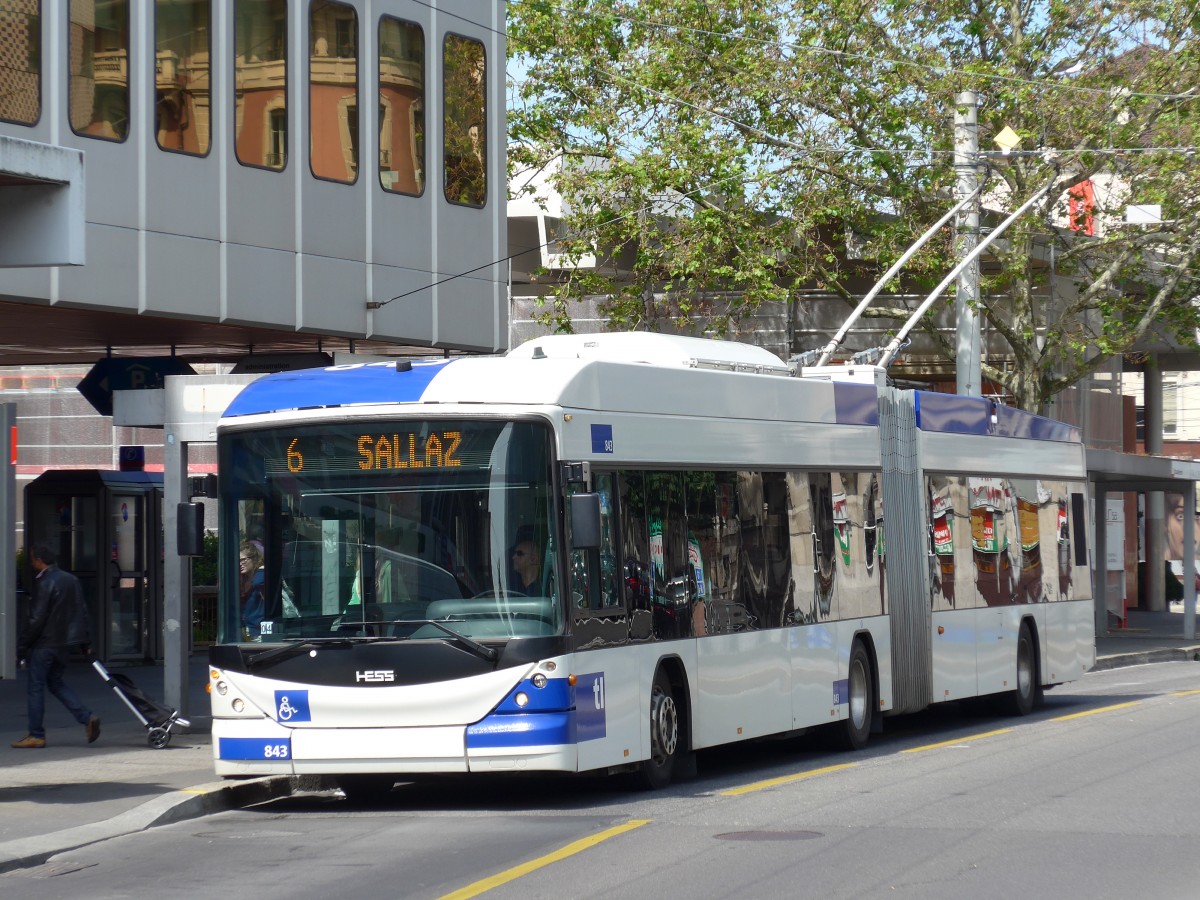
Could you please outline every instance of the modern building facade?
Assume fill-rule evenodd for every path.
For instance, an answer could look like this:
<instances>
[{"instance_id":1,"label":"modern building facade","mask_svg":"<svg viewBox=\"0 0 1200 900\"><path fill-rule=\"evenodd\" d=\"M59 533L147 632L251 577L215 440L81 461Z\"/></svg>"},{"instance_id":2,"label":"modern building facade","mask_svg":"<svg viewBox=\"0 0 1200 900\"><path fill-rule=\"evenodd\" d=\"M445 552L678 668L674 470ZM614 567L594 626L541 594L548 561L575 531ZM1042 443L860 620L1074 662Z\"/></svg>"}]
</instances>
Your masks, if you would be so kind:
<instances>
[{"instance_id":1,"label":"modern building facade","mask_svg":"<svg viewBox=\"0 0 1200 900\"><path fill-rule=\"evenodd\" d=\"M264 346L290 336L290 349L337 338L489 352L507 344L505 237L504 4L501 0L432 0L428 3L376 0L0 0L0 234L0 302L10 322L38 307L122 315L126 341L144 333L130 315L158 329L164 346L187 347L189 322L248 329L245 345ZM46 256L5 253L39 187L63 181L46 163L57 152L82 154L83 259L53 259L70 265L44 265ZM122 352L122 329L109 327L99 342Z\"/></svg>"}]
</instances>

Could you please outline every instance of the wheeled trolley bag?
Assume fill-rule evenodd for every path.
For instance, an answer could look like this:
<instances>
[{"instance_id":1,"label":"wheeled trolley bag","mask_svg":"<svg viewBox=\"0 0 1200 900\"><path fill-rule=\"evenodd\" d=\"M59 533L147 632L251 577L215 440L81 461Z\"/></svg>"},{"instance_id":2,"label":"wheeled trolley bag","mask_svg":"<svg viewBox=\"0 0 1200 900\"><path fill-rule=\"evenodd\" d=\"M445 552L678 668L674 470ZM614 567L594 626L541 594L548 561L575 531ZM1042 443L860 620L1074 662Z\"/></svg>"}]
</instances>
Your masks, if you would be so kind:
<instances>
[{"instance_id":1,"label":"wheeled trolley bag","mask_svg":"<svg viewBox=\"0 0 1200 900\"><path fill-rule=\"evenodd\" d=\"M174 728L189 728L190 722L179 715L178 711L160 704L146 696L131 679L122 674L109 672L98 660L93 660L92 666L120 699L124 702L143 725L147 728L149 745L156 749L163 749L169 745Z\"/></svg>"}]
</instances>

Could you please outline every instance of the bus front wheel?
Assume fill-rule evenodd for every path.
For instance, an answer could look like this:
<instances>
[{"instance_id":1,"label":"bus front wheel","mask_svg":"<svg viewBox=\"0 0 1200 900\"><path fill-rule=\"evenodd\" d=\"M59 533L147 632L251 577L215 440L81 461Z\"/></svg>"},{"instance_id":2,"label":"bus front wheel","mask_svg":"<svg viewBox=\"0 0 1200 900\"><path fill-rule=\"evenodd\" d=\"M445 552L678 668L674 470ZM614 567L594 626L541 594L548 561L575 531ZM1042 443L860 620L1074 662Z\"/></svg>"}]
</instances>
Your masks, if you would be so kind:
<instances>
[{"instance_id":1,"label":"bus front wheel","mask_svg":"<svg viewBox=\"0 0 1200 900\"><path fill-rule=\"evenodd\" d=\"M650 707L650 735L651 739L650 758L642 762L640 771L642 784L645 788L653 790L664 788L670 783L678 753L680 731L679 716L670 681L660 668L654 678Z\"/></svg>"}]
</instances>

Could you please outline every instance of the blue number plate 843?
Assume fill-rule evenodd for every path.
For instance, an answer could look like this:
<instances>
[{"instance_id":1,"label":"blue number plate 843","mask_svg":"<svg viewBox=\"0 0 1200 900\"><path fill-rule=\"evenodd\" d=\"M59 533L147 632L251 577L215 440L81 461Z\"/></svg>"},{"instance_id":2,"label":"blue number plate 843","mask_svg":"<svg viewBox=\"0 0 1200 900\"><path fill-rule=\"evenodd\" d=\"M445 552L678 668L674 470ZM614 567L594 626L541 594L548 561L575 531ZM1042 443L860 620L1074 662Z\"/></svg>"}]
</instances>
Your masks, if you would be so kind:
<instances>
[{"instance_id":1,"label":"blue number plate 843","mask_svg":"<svg viewBox=\"0 0 1200 900\"><path fill-rule=\"evenodd\" d=\"M290 739L242 738L229 738L221 737L219 741L219 758L229 760L257 761L262 760L287 760L291 758Z\"/></svg>"}]
</instances>

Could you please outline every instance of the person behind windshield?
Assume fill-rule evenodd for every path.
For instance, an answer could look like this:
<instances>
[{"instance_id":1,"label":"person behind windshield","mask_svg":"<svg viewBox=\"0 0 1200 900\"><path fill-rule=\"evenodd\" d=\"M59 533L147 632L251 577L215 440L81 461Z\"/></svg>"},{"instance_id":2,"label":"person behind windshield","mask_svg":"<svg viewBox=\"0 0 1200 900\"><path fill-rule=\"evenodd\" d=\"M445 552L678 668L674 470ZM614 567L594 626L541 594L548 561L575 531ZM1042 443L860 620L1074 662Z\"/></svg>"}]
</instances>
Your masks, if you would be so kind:
<instances>
[{"instance_id":1,"label":"person behind windshield","mask_svg":"<svg viewBox=\"0 0 1200 900\"><path fill-rule=\"evenodd\" d=\"M260 626L264 616L264 601L263 592L265 577L262 567L263 555L255 543L247 541L241 544L239 552L239 590L243 638L249 640L259 640L261 636Z\"/></svg>"},{"instance_id":2,"label":"person behind windshield","mask_svg":"<svg viewBox=\"0 0 1200 900\"><path fill-rule=\"evenodd\" d=\"M510 592L532 596L541 594L541 558L532 539L527 538L518 541L511 553L511 562L515 578L510 579L509 588Z\"/></svg>"}]
</instances>

